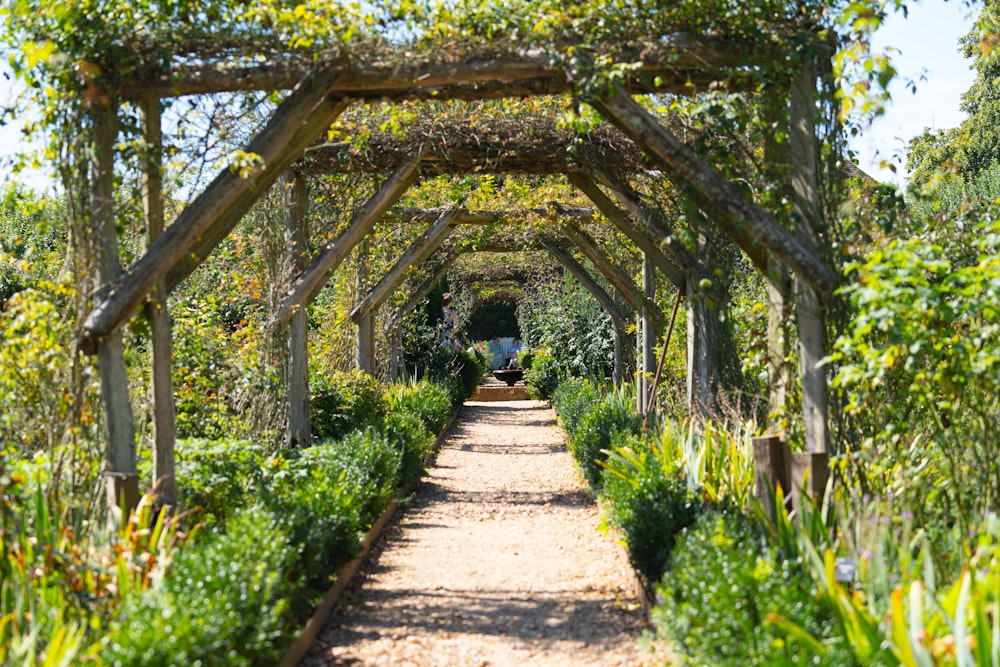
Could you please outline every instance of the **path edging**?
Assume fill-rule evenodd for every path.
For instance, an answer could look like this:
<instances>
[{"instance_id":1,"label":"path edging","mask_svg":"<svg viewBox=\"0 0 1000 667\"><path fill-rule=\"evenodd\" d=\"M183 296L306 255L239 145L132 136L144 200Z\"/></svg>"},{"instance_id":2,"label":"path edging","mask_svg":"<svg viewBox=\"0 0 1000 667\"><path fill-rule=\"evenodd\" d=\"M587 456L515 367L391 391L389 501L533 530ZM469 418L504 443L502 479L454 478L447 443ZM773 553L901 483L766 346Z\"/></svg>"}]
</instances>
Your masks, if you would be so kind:
<instances>
[{"instance_id":1,"label":"path edging","mask_svg":"<svg viewBox=\"0 0 1000 667\"><path fill-rule=\"evenodd\" d=\"M329 619L336 604L366 559L372 546L386 527L398 508L399 499L404 498L410 494L419 481L402 486L395 498L379 517L367 532L361 543L361 550L350 562L341 569L321 603L317 607L296 640L289 649L280 663L280 667L296 667L308 651L319 631ZM457 419L459 411L455 411L424 456L425 467L438 450Z\"/></svg>"}]
</instances>

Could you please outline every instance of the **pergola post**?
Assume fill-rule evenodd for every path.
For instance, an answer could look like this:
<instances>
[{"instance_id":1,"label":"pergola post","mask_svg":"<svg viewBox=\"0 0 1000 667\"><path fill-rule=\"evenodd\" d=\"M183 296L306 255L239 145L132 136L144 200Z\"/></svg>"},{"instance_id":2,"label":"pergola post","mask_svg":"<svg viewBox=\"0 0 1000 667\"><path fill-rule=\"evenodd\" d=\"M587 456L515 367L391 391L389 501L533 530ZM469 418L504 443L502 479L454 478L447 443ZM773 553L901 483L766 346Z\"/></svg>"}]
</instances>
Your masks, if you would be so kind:
<instances>
[{"instance_id":1,"label":"pergola post","mask_svg":"<svg viewBox=\"0 0 1000 667\"><path fill-rule=\"evenodd\" d=\"M364 315L357 320L356 359L356 365L359 370L372 375L374 371L374 335L372 310L369 309ZM363 294L367 289L368 279L368 260L370 252L369 238L365 238L358 250L357 288L359 294Z\"/></svg>"},{"instance_id":2,"label":"pergola post","mask_svg":"<svg viewBox=\"0 0 1000 667\"><path fill-rule=\"evenodd\" d=\"M655 371L656 360L654 349L656 335L654 321L648 308L644 305L639 312L639 328L641 335L641 366L640 371L637 375L637 409L640 414L645 414L649 402L651 386L651 379ZM644 257L642 267L642 274L643 290L647 299L651 301L655 299L656 290L655 269L650 261Z\"/></svg>"},{"instance_id":3,"label":"pergola post","mask_svg":"<svg viewBox=\"0 0 1000 667\"><path fill-rule=\"evenodd\" d=\"M146 305L146 315L149 322L151 341L151 396L153 407L153 465L152 482L160 504L175 507L178 501L175 468L176 412L172 383L172 335L168 309L166 283L161 279L154 288ZM162 155L161 100L154 98L143 100L140 108L142 129L146 144L143 156L143 205L146 221L148 245L152 245L164 230L164 210L162 194Z\"/></svg>"},{"instance_id":4,"label":"pergola post","mask_svg":"<svg viewBox=\"0 0 1000 667\"><path fill-rule=\"evenodd\" d=\"M104 418L107 469L106 487L109 510L120 508L123 520L138 505L139 495L136 462L134 419L131 407L121 331L115 328L96 341ZM117 134L117 108L113 103L106 108L100 108L92 112L94 139L94 158L91 164L90 233L94 251L95 275L99 291L110 286L121 274L113 201L114 193L114 144Z\"/></svg>"},{"instance_id":5,"label":"pergola post","mask_svg":"<svg viewBox=\"0 0 1000 667\"><path fill-rule=\"evenodd\" d=\"M291 315L288 328L287 398L288 421L286 443L287 447L308 446L312 440L309 408L310 400L308 382L308 309L304 306L297 308ZM306 179L301 173L286 172L283 178L283 202L285 210L285 251L288 269L292 275L298 275L305 267L308 256L308 193Z\"/></svg>"},{"instance_id":6,"label":"pergola post","mask_svg":"<svg viewBox=\"0 0 1000 667\"><path fill-rule=\"evenodd\" d=\"M616 325L613 327L614 337L614 358L613 383L616 388L621 388L623 380L624 358L624 343L623 338L625 334L621 327Z\"/></svg>"},{"instance_id":7,"label":"pergola post","mask_svg":"<svg viewBox=\"0 0 1000 667\"><path fill-rule=\"evenodd\" d=\"M772 433L778 433L781 429L780 423L785 415L787 404L787 394L790 381L787 359L789 350L789 310L791 299L791 283L787 270L772 256L768 256L769 273L767 284L768 325L767 336L767 363L769 382L769 403L768 426Z\"/></svg>"},{"instance_id":8,"label":"pergola post","mask_svg":"<svg viewBox=\"0 0 1000 667\"><path fill-rule=\"evenodd\" d=\"M792 172L793 209L798 221L796 232L802 244L817 248L822 222L820 209L817 167L818 154L815 132L815 117L816 75L814 70L807 66L792 83L790 106L790 127L789 144ZM820 294L804 276L796 275L796 312L798 322L805 433L807 452L828 453L830 441L828 418L828 392L826 370L819 365L826 353L825 310Z\"/></svg>"}]
</instances>

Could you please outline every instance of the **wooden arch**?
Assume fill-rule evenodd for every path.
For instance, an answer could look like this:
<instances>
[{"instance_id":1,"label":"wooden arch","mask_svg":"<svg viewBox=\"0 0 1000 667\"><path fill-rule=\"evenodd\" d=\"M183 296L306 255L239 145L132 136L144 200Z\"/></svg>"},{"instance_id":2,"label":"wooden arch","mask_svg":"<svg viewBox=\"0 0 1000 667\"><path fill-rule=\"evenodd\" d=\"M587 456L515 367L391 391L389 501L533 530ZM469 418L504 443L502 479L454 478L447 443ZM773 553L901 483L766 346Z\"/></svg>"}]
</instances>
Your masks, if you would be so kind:
<instances>
[{"instance_id":1,"label":"wooden arch","mask_svg":"<svg viewBox=\"0 0 1000 667\"><path fill-rule=\"evenodd\" d=\"M315 143L316 139L354 101L381 99L493 99L499 97L568 94L584 76L563 66L562 45L553 51L512 49L468 54L332 53L310 62L290 57L282 61L264 60L237 69L204 57L185 67L164 66L157 55L149 69L114 73L124 84L116 90L123 98L140 101L149 145L159 146L159 98L233 90L291 90L245 151L260 156L260 167L248 179L223 168L209 186L160 234L156 220L162 221L162 203L159 199L159 155L146 162L145 194L150 247L132 266L122 270L118 262L113 201L113 147L117 124L116 108L93 109L95 151L91 223L93 237L105 240L99 272L100 292L81 326L81 349L98 354L108 446L109 500L135 488L135 435L123 373L124 365L120 325L149 299L162 311L164 294L184 280L229 232L264 192ZM670 179L688 188L711 220L762 268L779 264L796 279L807 445L812 452L828 449L825 378L819 363L825 354L823 305L837 286L837 275L818 249L820 227L814 121L816 70L807 62L789 88L788 105L792 191L798 224L792 231L699 158L630 96L634 93L661 92L692 94L718 83L733 90L753 88L756 72L786 56L755 43L742 47L726 40L679 33L640 40L623 49L611 44L603 51L611 62L629 64L614 86L588 90L586 101L630 139ZM409 156L383 186L384 193L359 220L356 232L363 236L363 223L382 214L415 177L423 155ZM616 225L619 214L609 215L596 183L608 188L616 198L626 197L596 167L588 174L581 169L568 170L574 182ZM300 298L288 304L288 319L297 318L316 285L337 261L327 266L304 270ZM675 283L685 280L685 258L666 256L659 267ZM637 243L655 263L657 241L628 222ZM172 455L172 433L157 431L156 460L168 461ZM169 331L154 334L153 347L169 359ZM821 47L827 38L805 31L801 37ZM172 470L160 468L155 475L172 479Z\"/></svg>"}]
</instances>

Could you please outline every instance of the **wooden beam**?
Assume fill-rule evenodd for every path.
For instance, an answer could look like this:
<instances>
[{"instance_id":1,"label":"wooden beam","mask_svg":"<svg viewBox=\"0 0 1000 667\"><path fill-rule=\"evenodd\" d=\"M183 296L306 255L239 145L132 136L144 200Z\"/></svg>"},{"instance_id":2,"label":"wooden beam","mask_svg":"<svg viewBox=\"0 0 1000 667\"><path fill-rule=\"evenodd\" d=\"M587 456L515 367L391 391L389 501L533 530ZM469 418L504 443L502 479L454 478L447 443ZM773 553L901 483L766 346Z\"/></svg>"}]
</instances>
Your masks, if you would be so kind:
<instances>
[{"instance_id":1,"label":"wooden beam","mask_svg":"<svg viewBox=\"0 0 1000 667\"><path fill-rule=\"evenodd\" d=\"M159 281L151 294L146 313L149 322L151 341L151 389L153 408L153 467L152 482L159 504L176 507L178 501L175 468L176 410L172 382L172 337L165 282ZM164 210L162 192L162 155L161 100L148 98L140 104L141 126L145 144L142 163L143 177L143 205L147 231L147 247L151 246L164 231Z\"/></svg>"},{"instance_id":2,"label":"wooden beam","mask_svg":"<svg viewBox=\"0 0 1000 667\"><path fill-rule=\"evenodd\" d=\"M598 247L592 237L584 231L571 225L563 225L562 232L578 247L594 266L622 296L631 307L638 312L646 309L654 320L662 321L664 317L661 310L652 299L648 298L632 279L614 264Z\"/></svg>"},{"instance_id":3,"label":"wooden beam","mask_svg":"<svg viewBox=\"0 0 1000 667\"><path fill-rule=\"evenodd\" d=\"M642 199L641 195L625 182L611 174L608 170L598 166L594 171L598 181L607 188L624 208L636 219L640 221L642 228L665 256L687 276L699 275L701 268L697 259L679 240L659 214L650 208Z\"/></svg>"},{"instance_id":4,"label":"wooden beam","mask_svg":"<svg viewBox=\"0 0 1000 667\"><path fill-rule=\"evenodd\" d=\"M401 166L383 184L379 189L352 218L346 229L328 245L307 270L299 276L288 295L282 300L276 316L279 324L284 324L297 309L304 307L312 301L326 283L330 271L335 270L347 255L370 230L378 219L399 199L402 194L416 179L421 157L417 156Z\"/></svg>"},{"instance_id":5,"label":"wooden beam","mask_svg":"<svg viewBox=\"0 0 1000 667\"><path fill-rule=\"evenodd\" d=\"M166 278L168 291L172 291L194 271L228 235L252 206L267 190L280 174L278 169L285 170L298 160L306 146L325 133L332 122L350 105L351 100L342 99L336 102L331 101L323 103L312 117L303 123L286 146L286 150L266 173L253 176L256 180L253 186L246 192L206 230L193 246L169 271Z\"/></svg>"},{"instance_id":6,"label":"wooden beam","mask_svg":"<svg viewBox=\"0 0 1000 667\"><path fill-rule=\"evenodd\" d=\"M449 253L441 264L435 268L431 274L425 279L417 289L413 291L407 301L397 309L396 313L389 320L387 327L391 328L399 325L404 317L410 313L444 277L453 264L457 261L460 254Z\"/></svg>"},{"instance_id":7,"label":"wooden beam","mask_svg":"<svg viewBox=\"0 0 1000 667\"><path fill-rule=\"evenodd\" d=\"M575 277L577 281L595 297L612 319L615 327L623 329L627 329L627 320L615 302L599 284L594 280L583 266L573 258L571 254L552 240L542 239L541 244L547 250Z\"/></svg>"},{"instance_id":8,"label":"wooden beam","mask_svg":"<svg viewBox=\"0 0 1000 667\"><path fill-rule=\"evenodd\" d=\"M638 310L639 320L639 330L641 334L641 364L640 371L637 375L637 411L641 414L646 414L647 406L651 405L651 394L656 364L656 358L654 350L656 339L656 330L648 309L642 308ZM647 301L655 300L656 286L655 271L651 262L644 258L642 269L643 290Z\"/></svg>"},{"instance_id":9,"label":"wooden beam","mask_svg":"<svg viewBox=\"0 0 1000 667\"><path fill-rule=\"evenodd\" d=\"M453 229L453 222L460 212L457 208L444 211L428 228L421 237L412 243L387 273L363 298L350 314L351 319L356 323L373 310L379 307L395 290L404 279L407 269L422 262L436 250Z\"/></svg>"},{"instance_id":10,"label":"wooden beam","mask_svg":"<svg viewBox=\"0 0 1000 667\"><path fill-rule=\"evenodd\" d=\"M174 68L142 76L122 86L121 94L127 99L141 99L148 96L165 97L237 91L290 89L318 66L336 74L341 81L334 93L361 99L404 98L475 99L544 94L549 95L570 93L573 83L560 66L563 54L537 48L500 53L465 54L457 61L451 52L422 54L410 51L387 54L378 52L334 53L315 60L293 57L283 61L270 60L247 66L227 67L200 57L201 65ZM638 40L613 55L617 63L639 63L639 68L625 77L627 87L636 92L675 92L689 94L724 79L741 80L739 69L754 65L771 65L780 54L761 47L741 48L728 39L715 39L679 32L643 42Z\"/></svg>"},{"instance_id":11,"label":"wooden beam","mask_svg":"<svg viewBox=\"0 0 1000 667\"><path fill-rule=\"evenodd\" d=\"M598 186L590 177L582 173L571 173L566 176L574 186L580 189L615 226L630 238L633 242L653 263L659 271L679 289L684 289L685 275L681 268L673 263L659 248L646 231L638 228L624 211L618 208L615 204Z\"/></svg>"},{"instance_id":12,"label":"wooden beam","mask_svg":"<svg viewBox=\"0 0 1000 667\"><path fill-rule=\"evenodd\" d=\"M712 220L735 242L749 254L759 255L762 247L771 252L804 281L811 285L820 295L831 296L838 283L837 275L814 248L804 243L791 232L780 225L771 214L749 201L728 181L711 167L703 162L644 109L619 85L610 93L591 102L601 115L613 123L629 136L675 177L686 183L706 199L715 202L719 215Z\"/></svg>"},{"instance_id":13,"label":"wooden beam","mask_svg":"<svg viewBox=\"0 0 1000 667\"><path fill-rule=\"evenodd\" d=\"M266 127L248 146L248 152L259 155L264 164L252 178L244 178L228 169L219 174L213 182L152 245L148 252L133 265L106 293L85 319L82 329L82 348L92 350L95 343L109 334L140 305L153 288L207 236L220 240L294 159L298 157L307 145L315 140L322 127L328 126L346 106L345 102L328 100L327 95L336 78L322 72L303 81L278 109ZM206 256L191 257L192 268ZM226 230L213 229L221 219Z\"/></svg>"}]
</instances>

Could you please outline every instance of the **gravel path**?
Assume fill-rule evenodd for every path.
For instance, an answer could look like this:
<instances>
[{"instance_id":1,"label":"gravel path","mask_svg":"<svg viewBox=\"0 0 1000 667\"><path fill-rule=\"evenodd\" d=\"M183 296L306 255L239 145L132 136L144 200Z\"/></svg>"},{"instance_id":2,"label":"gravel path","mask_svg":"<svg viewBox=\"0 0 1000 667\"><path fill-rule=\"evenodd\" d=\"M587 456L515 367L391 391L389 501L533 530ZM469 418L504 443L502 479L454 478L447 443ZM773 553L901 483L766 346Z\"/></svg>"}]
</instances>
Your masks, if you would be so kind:
<instances>
[{"instance_id":1,"label":"gravel path","mask_svg":"<svg viewBox=\"0 0 1000 667\"><path fill-rule=\"evenodd\" d=\"M577 474L552 411L544 403L529 401L466 404L409 506L390 524L366 565L314 643L302 665L479 666L521 666L568 667L657 664L655 659L637 643L645 622L628 584L626 561L620 549L598 530L598 512Z\"/></svg>"}]
</instances>

